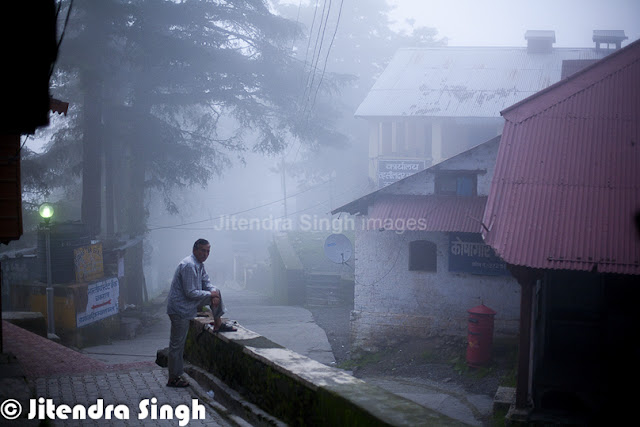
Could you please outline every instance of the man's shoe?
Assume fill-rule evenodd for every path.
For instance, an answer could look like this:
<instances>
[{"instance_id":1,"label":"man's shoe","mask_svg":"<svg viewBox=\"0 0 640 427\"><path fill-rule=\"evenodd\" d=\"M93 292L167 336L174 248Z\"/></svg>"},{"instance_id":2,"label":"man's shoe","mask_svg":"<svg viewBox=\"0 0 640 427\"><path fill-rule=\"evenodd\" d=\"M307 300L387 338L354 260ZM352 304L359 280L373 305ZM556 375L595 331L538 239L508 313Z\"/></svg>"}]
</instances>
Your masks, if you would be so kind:
<instances>
[{"instance_id":1,"label":"man's shoe","mask_svg":"<svg viewBox=\"0 0 640 427\"><path fill-rule=\"evenodd\" d=\"M175 378L168 381L167 386L170 387L182 388L190 386L189 385L189 383L183 379L179 377Z\"/></svg>"},{"instance_id":2,"label":"man's shoe","mask_svg":"<svg viewBox=\"0 0 640 427\"><path fill-rule=\"evenodd\" d=\"M224 323L216 330L213 331L216 332L233 332L237 331L237 328L230 326L225 323Z\"/></svg>"}]
</instances>

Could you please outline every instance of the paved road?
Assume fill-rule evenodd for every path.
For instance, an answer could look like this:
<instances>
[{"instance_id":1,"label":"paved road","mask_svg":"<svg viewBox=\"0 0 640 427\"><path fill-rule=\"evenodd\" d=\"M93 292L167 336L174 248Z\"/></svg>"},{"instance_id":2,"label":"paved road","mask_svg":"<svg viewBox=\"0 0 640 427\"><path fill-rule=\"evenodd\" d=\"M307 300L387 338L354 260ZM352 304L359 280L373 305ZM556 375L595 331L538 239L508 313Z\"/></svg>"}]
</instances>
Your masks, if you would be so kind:
<instances>
[{"instance_id":1,"label":"paved road","mask_svg":"<svg viewBox=\"0 0 640 427\"><path fill-rule=\"evenodd\" d=\"M367 377L362 379L369 383L385 389L393 393L413 401L418 404L470 425L480 426L492 412L493 400L490 396L468 394L460 387L417 378L391 377Z\"/></svg>"},{"instance_id":2,"label":"paved road","mask_svg":"<svg viewBox=\"0 0 640 427\"><path fill-rule=\"evenodd\" d=\"M3 350L16 356L19 367L12 370L21 372L17 375L10 373L0 379L0 401L2 405L0 425L19 426L36 426L46 416L47 402L55 415L52 425L61 426L124 426L161 426L178 425L180 420L190 420L190 426L228 426L235 425L207 404L208 397L198 386L179 389L166 387L167 371L150 362L141 362L117 365L109 365L23 329L3 321ZM56 412L64 406L86 410L74 419L73 413ZM18 413L21 417L10 422L4 417ZM27 419L31 406L36 408L33 416ZM167 413L163 416L160 410L164 405ZM165 419L169 413L173 416L172 420ZM97 412L90 412L93 404ZM109 412L109 404L113 410Z\"/></svg>"},{"instance_id":3,"label":"paved road","mask_svg":"<svg viewBox=\"0 0 640 427\"><path fill-rule=\"evenodd\" d=\"M309 311L301 307L271 305L269 298L256 292L229 287L221 289L227 310L225 317L296 352L327 365L336 364L325 332L314 321L312 315ZM426 407L437 411L470 425L482 425L491 413L492 401L491 397L480 395L468 395L461 389L431 381L414 378L376 377L360 378ZM157 322L141 334L130 340L116 340L112 344L83 348L84 353L107 364L146 361L155 361L156 351L167 346L170 325L164 304L158 304L157 309Z\"/></svg>"},{"instance_id":4,"label":"paved road","mask_svg":"<svg viewBox=\"0 0 640 427\"><path fill-rule=\"evenodd\" d=\"M167 371L155 365L156 351L168 345L170 323L161 300L154 307L154 322L131 339L114 340L112 343L84 348L80 353L5 322L3 341L6 350L16 355L24 373L38 396L49 399L56 405L93 405L101 398L104 406L123 404L128 417L127 425L178 425L177 408L186 405L191 406L194 398L197 403L205 403L206 394L196 386L183 389L166 388ZM223 296L227 309L226 317L282 345L325 364L330 364L334 359L326 335L322 329L314 323L310 312L300 307L272 306L267 298L255 292L222 288ZM26 412L30 404L28 390L24 390L19 378L0 378L0 400L17 398ZM214 410L208 405L204 405L204 420L191 419L189 425L201 426L236 425ZM152 413L142 420L137 419L146 401L150 410L168 404L174 411L175 420L171 421L152 419ZM97 425L94 420L58 420L53 424L66 426ZM123 425L123 420L106 420L103 415L99 425ZM23 418L9 425L37 425L37 421L30 421ZM0 425L6 422L0 416Z\"/></svg>"},{"instance_id":5,"label":"paved road","mask_svg":"<svg viewBox=\"0 0 640 427\"><path fill-rule=\"evenodd\" d=\"M336 363L326 334L313 320L312 314L302 307L286 306L275 306L270 304L269 298L253 291L222 288L222 293L227 312L224 316L231 321L235 320L243 326L283 346L324 364ZM143 361L154 361L158 350L168 346L170 323L163 304L157 304L156 316L157 321L133 339L114 340L111 344L83 348L84 353L96 359L110 364Z\"/></svg>"}]
</instances>

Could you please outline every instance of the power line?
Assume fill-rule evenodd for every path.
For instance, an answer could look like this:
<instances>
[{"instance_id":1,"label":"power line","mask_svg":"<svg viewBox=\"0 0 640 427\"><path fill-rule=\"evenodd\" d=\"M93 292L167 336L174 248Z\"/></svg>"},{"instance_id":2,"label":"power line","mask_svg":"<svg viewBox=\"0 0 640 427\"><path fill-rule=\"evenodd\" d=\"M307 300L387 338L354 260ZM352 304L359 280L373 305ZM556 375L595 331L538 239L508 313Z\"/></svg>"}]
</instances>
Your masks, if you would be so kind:
<instances>
[{"instance_id":1,"label":"power line","mask_svg":"<svg viewBox=\"0 0 640 427\"><path fill-rule=\"evenodd\" d=\"M161 226L148 228L147 231L152 231L160 229L165 229L180 228L184 226L189 225L197 224L205 222L212 221L226 217L237 215L255 210L271 205L281 202L289 198L294 197L298 195L319 187L331 181L327 180L316 185L308 188L297 193L293 194L281 199L269 202L265 204L244 210L229 214L222 215L212 218L184 223L175 225L167 226Z\"/></svg>"},{"instance_id":2,"label":"power line","mask_svg":"<svg viewBox=\"0 0 640 427\"><path fill-rule=\"evenodd\" d=\"M397 246L396 254L397 254L395 259L393 263L386 273L376 279L372 282L367 284L362 283L357 280L354 272L354 282L362 286L372 286L378 283L388 276L394 269L399 259L402 252L402 246L405 246L406 242L406 238L403 238Z\"/></svg>"},{"instance_id":3,"label":"power line","mask_svg":"<svg viewBox=\"0 0 640 427\"><path fill-rule=\"evenodd\" d=\"M147 229L150 231L161 229L173 229L178 228L181 230L208 230L212 227L198 227L184 228L184 226L189 225L222 219L226 217L231 217L239 214L244 213L283 201L285 199L279 199L281 200L274 201L261 206L230 214L221 215L213 218L171 226L164 226ZM325 204L331 200L327 199L313 205L289 214L274 218L273 221L277 221L289 216L295 215ZM310 190L318 187L331 181L332 180L328 180L302 191L287 197L287 198L296 196ZM355 188L355 186L352 186L337 194L339 196ZM368 184L356 186L360 189L364 188Z\"/></svg>"},{"instance_id":4,"label":"power line","mask_svg":"<svg viewBox=\"0 0 640 427\"><path fill-rule=\"evenodd\" d=\"M26 135L25 139L19 147L18 150L15 155L8 157L8 158L5 164L5 162L1 162L0 164L4 166L9 165L15 161L20 157L22 150L26 144L27 140L29 139L30 135Z\"/></svg>"},{"instance_id":5,"label":"power line","mask_svg":"<svg viewBox=\"0 0 640 427\"><path fill-rule=\"evenodd\" d=\"M299 23L299 20L301 8L301 4L302 0L299 0L299 2L296 19L296 27ZM293 51L295 46L295 37L293 37L292 40L292 44L291 51Z\"/></svg>"},{"instance_id":6,"label":"power line","mask_svg":"<svg viewBox=\"0 0 640 427\"><path fill-rule=\"evenodd\" d=\"M320 57L326 26L328 21L331 4L331 0L329 0L329 5L328 9L326 0L323 2L323 9L321 13L321 19L318 28L317 35L315 40L310 69L307 84L304 89L303 98L303 105L302 114L304 115L310 97L317 68L317 64ZM327 10L327 14L325 19L325 10Z\"/></svg>"},{"instance_id":7,"label":"power line","mask_svg":"<svg viewBox=\"0 0 640 427\"><path fill-rule=\"evenodd\" d=\"M304 62L303 63L302 68L303 74L306 69L309 52L313 30L315 25L318 8L318 0L316 0L311 26L309 32L307 39L307 46L305 52ZM303 91L300 102L303 106L305 102L306 90L307 86L304 85ZM302 77L304 80L304 75ZM307 80L308 83L308 77Z\"/></svg>"},{"instance_id":8,"label":"power line","mask_svg":"<svg viewBox=\"0 0 640 427\"><path fill-rule=\"evenodd\" d=\"M309 31L309 35L307 43L307 47L305 53L305 57L303 65L303 69L306 68L306 64L308 56L311 40L311 36L313 32L313 27L315 26L315 22L317 13L318 1L320 0L316 0L316 2L314 10L314 14L312 19L312 23Z\"/></svg>"},{"instance_id":9,"label":"power line","mask_svg":"<svg viewBox=\"0 0 640 427\"><path fill-rule=\"evenodd\" d=\"M311 106L309 111L313 110L318 92L322 83L325 73L328 61L329 55L335 39L338 29L344 0L341 0L339 9L335 28L330 44L325 57L325 60L320 80L316 89Z\"/></svg>"}]
</instances>

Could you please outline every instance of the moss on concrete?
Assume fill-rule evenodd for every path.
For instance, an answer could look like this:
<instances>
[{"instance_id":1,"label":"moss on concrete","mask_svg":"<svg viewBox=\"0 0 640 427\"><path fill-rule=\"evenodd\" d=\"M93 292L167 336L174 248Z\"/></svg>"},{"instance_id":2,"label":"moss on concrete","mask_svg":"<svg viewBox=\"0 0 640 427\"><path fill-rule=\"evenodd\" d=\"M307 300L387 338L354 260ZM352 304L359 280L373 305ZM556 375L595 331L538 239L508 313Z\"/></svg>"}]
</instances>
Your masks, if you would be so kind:
<instances>
[{"instance_id":1,"label":"moss on concrete","mask_svg":"<svg viewBox=\"0 0 640 427\"><path fill-rule=\"evenodd\" d=\"M433 425L437 426L462 425L456 421L382 389L354 378L339 370L331 368L292 352L265 338L241 331L234 340L231 334L214 334L203 330L201 321L194 320L191 325L185 348L185 357L192 363L210 372L237 391L246 399L276 417L289 424L303 426L309 425L358 426L393 425Z\"/></svg>"}]
</instances>

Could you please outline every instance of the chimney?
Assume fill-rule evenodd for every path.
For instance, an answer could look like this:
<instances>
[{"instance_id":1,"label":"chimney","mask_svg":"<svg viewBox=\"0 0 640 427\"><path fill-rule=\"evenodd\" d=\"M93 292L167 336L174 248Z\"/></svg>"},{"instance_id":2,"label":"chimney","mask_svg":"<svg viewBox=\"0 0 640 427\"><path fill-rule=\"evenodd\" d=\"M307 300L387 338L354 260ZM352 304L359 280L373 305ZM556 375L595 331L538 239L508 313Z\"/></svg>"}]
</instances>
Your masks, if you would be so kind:
<instances>
[{"instance_id":1,"label":"chimney","mask_svg":"<svg viewBox=\"0 0 640 427\"><path fill-rule=\"evenodd\" d=\"M610 49L615 50L620 49L622 41L628 39L623 30L594 30L592 39L596 44L596 50L606 49ZM605 45L604 47L601 47L601 43Z\"/></svg>"},{"instance_id":2,"label":"chimney","mask_svg":"<svg viewBox=\"0 0 640 427\"><path fill-rule=\"evenodd\" d=\"M555 31L551 30L528 30L525 34L525 38L527 41L527 53L548 53L552 52L552 46L556 41L555 35Z\"/></svg>"}]
</instances>

